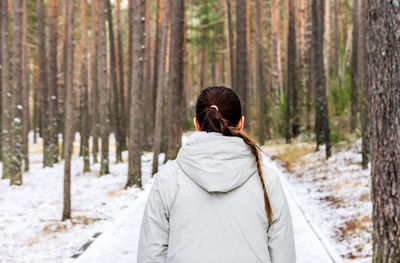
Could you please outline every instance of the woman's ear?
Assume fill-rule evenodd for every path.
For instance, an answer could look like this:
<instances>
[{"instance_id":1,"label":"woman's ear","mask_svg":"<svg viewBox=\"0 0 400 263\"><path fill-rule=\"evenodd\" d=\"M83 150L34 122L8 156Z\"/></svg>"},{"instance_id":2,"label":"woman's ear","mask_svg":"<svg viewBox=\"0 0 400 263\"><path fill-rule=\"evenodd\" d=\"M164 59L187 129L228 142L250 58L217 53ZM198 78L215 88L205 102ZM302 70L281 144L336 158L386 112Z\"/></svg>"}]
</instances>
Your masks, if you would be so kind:
<instances>
[{"instance_id":1,"label":"woman's ear","mask_svg":"<svg viewBox=\"0 0 400 263\"><path fill-rule=\"evenodd\" d=\"M237 127L237 129L241 131L242 130L244 126L244 122L245 118L246 117L242 116L239 121Z\"/></svg>"},{"instance_id":2,"label":"woman's ear","mask_svg":"<svg viewBox=\"0 0 400 263\"><path fill-rule=\"evenodd\" d=\"M198 122L197 117L194 117L193 120L194 126L195 126L197 131L200 131L200 128Z\"/></svg>"}]
</instances>

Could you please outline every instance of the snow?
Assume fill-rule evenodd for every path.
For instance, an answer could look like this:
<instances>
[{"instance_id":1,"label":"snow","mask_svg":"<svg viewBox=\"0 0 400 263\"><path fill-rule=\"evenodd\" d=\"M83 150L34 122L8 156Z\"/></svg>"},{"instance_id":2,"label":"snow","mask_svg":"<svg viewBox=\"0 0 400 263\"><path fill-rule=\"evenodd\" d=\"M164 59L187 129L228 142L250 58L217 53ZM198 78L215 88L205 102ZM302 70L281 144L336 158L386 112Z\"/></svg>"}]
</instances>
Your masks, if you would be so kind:
<instances>
[{"instance_id":1,"label":"snow","mask_svg":"<svg viewBox=\"0 0 400 263\"><path fill-rule=\"evenodd\" d=\"M124 188L127 178L127 162L115 164L115 153L110 152L110 175L99 176L100 164L92 164L92 172L83 174L83 159L77 156L79 141L74 142L74 153L71 166L71 186L72 220L61 223L63 195L63 162L58 163L52 168L42 168L42 161L41 144L42 140L38 139L38 144L32 144L34 135L30 134L30 172L23 175L23 186L10 186L8 178L0 181L0 262L14 263L37 262L69 262L72 255L79 253L82 246L97 233L101 233L114 222L115 216L136 204L135 199L145 192L134 187L126 190ZM151 153L145 153L142 157L143 182L145 186L151 182ZM114 138L110 137L111 149L113 149ZM127 152L123 152L123 160L127 160ZM160 155L161 162L164 155Z\"/></svg>"},{"instance_id":2,"label":"snow","mask_svg":"<svg viewBox=\"0 0 400 263\"><path fill-rule=\"evenodd\" d=\"M341 256L344 262L366 263L371 262L372 250L372 242L371 238L372 226L371 219L372 205L370 197L370 166L365 171L361 167L361 139L351 143L344 142L334 146L332 156L325 161L325 150L322 146L319 151L312 151L290 164L290 171L286 170L282 165L278 164L291 187L291 193L296 196L296 200L300 203L312 224L320 229ZM309 147L314 148L314 144L298 143L299 148ZM264 147L263 149L273 155L277 154L272 147ZM287 146L280 146L282 151L288 151Z\"/></svg>"}]
</instances>

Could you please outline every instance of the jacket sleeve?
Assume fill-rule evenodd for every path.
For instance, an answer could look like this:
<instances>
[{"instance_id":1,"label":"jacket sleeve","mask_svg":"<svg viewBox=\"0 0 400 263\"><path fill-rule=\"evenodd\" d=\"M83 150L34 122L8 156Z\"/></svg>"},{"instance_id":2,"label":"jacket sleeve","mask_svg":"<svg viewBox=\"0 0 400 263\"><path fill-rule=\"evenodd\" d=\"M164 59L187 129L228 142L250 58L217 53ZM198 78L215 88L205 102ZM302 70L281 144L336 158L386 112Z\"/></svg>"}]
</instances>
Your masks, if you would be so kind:
<instances>
[{"instance_id":1,"label":"jacket sleeve","mask_svg":"<svg viewBox=\"0 0 400 263\"><path fill-rule=\"evenodd\" d=\"M169 214L160 183L159 174L155 174L154 180L152 188L149 195L144 214L141 227L140 235L137 258L137 263L162 263L166 262L169 236Z\"/></svg>"},{"instance_id":2,"label":"jacket sleeve","mask_svg":"<svg viewBox=\"0 0 400 263\"><path fill-rule=\"evenodd\" d=\"M271 188L268 194L272 207L274 223L268 228L268 242L270 257L272 263L296 263L296 256L294 238L292 220L287 200L282 187L278 174L276 174L272 180L271 184ZM275 171L273 172L277 173L279 172Z\"/></svg>"}]
</instances>

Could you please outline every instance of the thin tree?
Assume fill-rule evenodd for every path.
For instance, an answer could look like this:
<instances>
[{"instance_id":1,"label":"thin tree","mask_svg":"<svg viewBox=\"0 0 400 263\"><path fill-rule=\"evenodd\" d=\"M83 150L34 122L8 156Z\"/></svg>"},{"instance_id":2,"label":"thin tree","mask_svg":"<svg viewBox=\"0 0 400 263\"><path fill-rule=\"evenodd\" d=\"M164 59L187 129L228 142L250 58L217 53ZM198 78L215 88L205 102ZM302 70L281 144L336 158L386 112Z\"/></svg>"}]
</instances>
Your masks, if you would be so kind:
<instances>
[{"instance_id":1,"label":"thin tree","mask_svg":"<svg viewBox=\"0 0 400 263\"><path fill-rule=\"evenodd\" d=\"M163 101L165 89L166 81L166 64L168 32L170 17L170 7L171 3L170 0L166 0L165 2L163 26L161 32L162 32L162 36L160 44L159 53L158 57L159 57L158 69L157 71L159 75L157 79L157 84L156 108L155 115L155 124L153 138L153 155L152 174L157 173L158 169L158 159L160 151L161 145L161 141L163 125Z\"/></svg>"},{"instance_id":2,"label":"thin tree","mask_svg":"<svg viewBox=\"0 0 400 263\"><path fill-rule=\"evenodd\" d=\"M48 2L49 6L48 14L49 18L49 58L48 62L49 66L49 81L48 98L49 106L48 119L49 123L48 136L49 143L48 144L48 161L51 165L58 161L58 154L59 150L58 141L58 119L57 121L58 113L58 85L57 74L58 70L57 53L58 55L57 48L58 36L57 32L58 16L58 2L55 0L51 0Z\"/></svg>"},{"instance_id":3,"label":"thin tree","mask_svg":"<svg viewBox=\"0 0 400 263\"><path fill-rule=\"evenodd\" d=\"M368 12L368 76L370 91L371 131L371 154L372 212L373 232L372 236L373 244L373 262L380 262L391 263L400 262L400 207L399 203L400 197L400 83L400 8L393 2L374 0L368 0L369 7Z\"/></svg>"},{"instance_id":4,"label":"thin tree","mask_svg":"<svg viewBox=\"0 0 400 263\"><path fill-rule=\"evenodd\" d=\"M312 63L313 69L312 74L313 86L315 94L315 129L317 148L318 150L320 145L325 144L326 148L326 158L329 158L331 154L330 135L327 104L325 81L323 52L324 10L324 2L321 0L312 0L312 48L313 46Z\"/></svg>"},{"instance_id":5,"label":"thin tree","mask_svg":"<svg viewBox=\"0 0 400 263\"><path fill-rule=\"evenodd\" d=\"M63 221L71 218L71 198L70 194L71 184L71 162L74 130L73 111L73 107L74 89L73 85L74 53L73 33L74 27L74 0L65 0L67 14L65 18L66 29L66 56L65 65L66 69L65 76L65 89L66 93L65 102L66 109L65 110L65 132L64 155L65 159L64 166L64 191L63 198L64 196L62 219Z\"/></svg>"},{"instance_id":6,"label":"thin tree","mask_svg":"<svg viewBox=\"0 0 400 263\"><path fill-rule=\"evenodd\" d=\"M23 84L22 91L22 103L23 111L22 130L23 138L22 136L23 148L23 163L24 171L29 171L29 136L28 138L30 124L29 123L29 93L30 85L29 76L30 72L29 63L29 48L27 44L27 19L26 0L23 3L23 31L22 35L23 51L22 57L23 61L22 66L22 80Z\"/></svg>"},{"instance_id":7,"label":"thin tree","mask_svg":"<svg viewBox=\"0 0 400 263\"><path fill-rule=\"evenodd\" d=\"M113 98L112 106L114 114L113 119L113 126L115 127L116 151L116 162L122 162L122 150L121 139L122 133L121 116L119 108L120 96L119 98L117 75L117 69L116 53L114 33L113 25L112 10L110 0L106 0L107 15L109 34L109 42L110 62L111 78Z\"/></svg>"},{"instance_id":8,"label":"thin tree","mask_svg":"<svg viewBox=\"0 0 400 263\"><path fill-rule=\"evenodd\" d=\"M127 112L125 100L126 99L125 92L124 70L122 42L121 16L120 12L121 8L120 5L122 0L117 0L117 55L117 69L118 67L117 73L118 79L119 101L119 111L120 115L121 123L127 123L126 116L126 110ZM121 125L121 131L120 140L119 144L122 150L126 150L126 125Z\"/></svg>"},{"instance_id":9,"label":"thin tree","mask_svg":"<svg viewBox=\"0 0 400 263\"><path fill-rule=\"evenodd\" d=\"M247 47L247 23L246 0L236 0L236 82L235 87L241 99L244 103L242 113L243 111L243 115L247 117L247 123L249 119L247 115L247 96L248 76L247 72L248 68Z\"/></svg>"},{"instance_id":10,"label":"thin tree","mask_svg":"<svg viewBox=\"0 0 400 263\"><path fill-rule=\"evenodd\" d=\"M98 1L98 20L99 24L98 55L98 66L99 70L98 74L99 94L99 114L101 141L101 160L100 175L109 174L109 153L108 149L109 145L109 128L110 124L109 115L109 92L107 83L107 56L106 33L106 0Z\"/></svg>"},{"instance_id":11,"label":"thin tree","mask_svg":"<svg viewBox=\"0 0 400 263\"><path fill-rule=\"evenodd\" d=\"M91 75L90 73L91 81L90 80L91 113L91 129L93 137L92 153L93 157L93 163L98 163L98 145L99 127L98 104L99 100L98 77L98 24L98 0L93 0L91 4L91 43L90 66Z\"/></svg>"},{"instance_id":12,"label":"thin tree","mask_svg":"<svg viewBox=\"0 0 400 263\"><path fill-rule=\"evenodd\" d=\"M231 2L230 0L226 0L228 24L228 36L229 40L228 43L230 66L230 72L231 80L230 78L231 86L234 90L237 90L235 86L236 79L235 77L236 75L234 69L234 65L235 61L234 59L233 44L234 46L233 32L232 19Z\"/></svg>"},{"instance_id":13,"label":"thin tree","mask_svg":"<svg viewBox=\"0 0 400 263\"><path fill-rule=\"evenodd\" d=\"M43 140L43 166L53 167L52 158L49 157L50 153L49 146L51 140L50 138L51 128L48 120L49 114L48 83L47 67L46 46L46 30L45 28L46 20L44 1L42 0L37 0L37 17L38 37L39 41L38 45L39 53L39 77L41 100L41 133Z\"/></svg>"},{"instance_id":14,"label":"thin tree","mask_svg":"<svg viewBox=\"0 0 400 263\"><path fill-rule=\"evenodd\" d=\"M2 66L1 68L2 62L2 33L1 33L3 29L1 25L2 25L2 8L3 2L4 1L0 0L0 96L2 96ZM3 109L2 103L2 99L0 99L0 161L2 161L2 135L3 131L2 127L2 107Z\"/></svg>"},{"instance_id":15,"label":"thin tree","mask_svg":"<svg viewBox=\"0 0 400 263\"><path fill-rule=\"evenodd\" d=\"M259 99L259 143L263 146L265 138L264 133L265 133L264 128L265 124L264 115L264 106L265 90L264 65L263 42L262 27L263 29L262 18L262 0L256 0L256 19L257 21L255 26L256 42L256 81Z\"/></svg>"},{"instance_id":16,"label":"thin tree","mask_svg":"<svg viewBox=\"0 0 400 263\"><path fill-rule=\"evenodd\" d=\"M169 68L169 73L168 92L169 90L167 107L168 109L168 142L166 159L170 160L175 158L181 145L181 139L183 127L183 118L185 110L184 88L184 20L185 16L184 7L185 0L173 0L171 8L171 28Z\"/></svg>"},{"instance_id":17,"label":"thin tree","mask_svg":"<svg viewBox=\"0 0 400 263\"><path fill-rule=\"evenodd\" d=\"M279 94L279 97L282 93L282 83L281 62L281 55L280 32L280 26L281 22L280 15L279 0L271 0L271 47L271 87L275 94Z\"/></svg>"},{"instance_id":18,"label":"thin tree","mask_svg":"<svg viewBox=\"0 0 400 263\"><path fill-rule=\"evenodd\" d=\"M350 126L351 132L354 132L356 127L357 122L358 100L358 84L359 86L358 77L358 61L359 53L358 55L359 45L359 3L357 3L361 0L353 0L353 33L351 64L351 111Z\"/></svg>"},{"instance_id":19,"label":"thin tree","mask_svg":"<svg viewBox=\"0 0 400 263\"><path fill-rule=\"evenodd\" d=\"M2 41L1 44L1 64L2 100L2 160L3 164L2 179L9 178L12 172L11 169L12 154L11 137L11 126L12 98L12 90L10 84L10 80L9 45L9 31L8 0L2 0L2 13L0 19L2 20L1 24L1 28L0 32Z\"/></svg>"},{"instance_id":20,"label":"thin tree","mask_svg":"<svg viewBox=\"0 0 400 263\"><path fill-rule=\"evenodd\" d=\"M289 14L287 42L286 57L286 113L286 128L285 135L286 143L290 143L291 140L294 134L293 125L294 127L293 118L295 109L292 104L297 104L297 98L295 98L296 92L295 93L296 85L296 40L295 17L295 4L294 0L289 0Z\"/></svg>"},{"instance_id":21,"label":"thin tree","mask_svg":"<svg viewBox=\"0 0 400 263\"><path fill-rule=\"evenodd\" d=\"M12 82L13 96L12 114L13 116L11 124L12 148L13 156L10 183L12 185L22 185L22 159L23 155L22 140L23 135L22 122L23 118L22 85L22 59L23 51L22 42L23 10L23 0L17 0L13 2L12 10L13 16L13 27L12 50Z\"/></svg>"},{"instance_id":22,"label":"thin tree","mask_svg":"<svg viewBox=\"0 0 400 263\"><path fill-rule=\"evenodd\" d=\"M369 102L369 94L368 77L367 52L367 48L366 43L367 39L366 35L367 23L367 5L365 1L359 1L360 24L359 25L359 51L358 66L359 72L358 72L360 88L361 88L361 123L362 145L361 154L362 152L362 165L363 169L367 169L370 158L370 125Z\"/></svg>"},{"instance_id":23,"label":"thin tree","mask_svg":"<svg viewBox=\"0 0 400 263\"><path fill-rule=\"evenodd\" d=\"M81 98L80 112L81 118L81 152L83 157L84 163L83 172L90 172L89 143L89 121L88 110L89 112L88 103L88 65L87 38L88 24L87 20L88 10L88 5L87 0L81 0L80 3L80 21L81 37L80 41L81 55L81 69L80 73L81 80L80 84Z\"/></svg>"},{"instance_id":24,"label":"thin tree","mask_svg":"<svg viewBox=\"0 0 400 263\"><path fill-rule=\"evenodd\" d=\"M140 188L142 187L141 168L142 141L143 135L143 100L142 102L143 94L143 81L145 45L145 15L146 3L140 0L135 0L134 5L134 9L133 20L135 27L132 38L133 40L131 49L133 53L132 52L133 71L131 83L132 83L131 92L130 118L129 125L129 132L130 136L129 141L129 157L128 178L126 188L135 185Z\"/></svg>"},{"instance_id":25,"label":"thin tree","mask_svg":"<svg viewBox=\"0 0 400 263\"><path fill-rule=\"evenodd\" d=\"M156 29L155 44L154 48L155 52L154 54L153 73L153 85L154 93L153 104L154 102L153 108L155 109L154 116L154 120L156 117L156 109L158 89L158 80L160 73L158 72L160 60L161 60L160 55L162 47L161 44L163 33L163 28L165 16L165 0L157 0L157 8L156 25ZM154 125L156 125L155 123L154 121ZM154 146L153 144L153 148L154 150Z\"/></svg>"}]
</instances>

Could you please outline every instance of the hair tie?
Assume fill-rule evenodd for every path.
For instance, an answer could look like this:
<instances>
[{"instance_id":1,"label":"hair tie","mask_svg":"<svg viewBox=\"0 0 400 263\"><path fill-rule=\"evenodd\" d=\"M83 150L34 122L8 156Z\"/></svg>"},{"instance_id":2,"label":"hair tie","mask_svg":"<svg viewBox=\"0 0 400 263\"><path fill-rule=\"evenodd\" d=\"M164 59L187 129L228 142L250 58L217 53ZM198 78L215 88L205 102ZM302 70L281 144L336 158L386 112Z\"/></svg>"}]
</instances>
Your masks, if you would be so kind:
<instances>
[{"instance_id":1,"label":"hair tie","mask_svg":"<svg viewBox=\"0 0 400 263\"><path fill-rule=\"evenodd\" d=\"M218 111L219 111L218 107L215 105L211 105L210 108L215 108L217 112Z\"/></svg>"}]
</instances>

